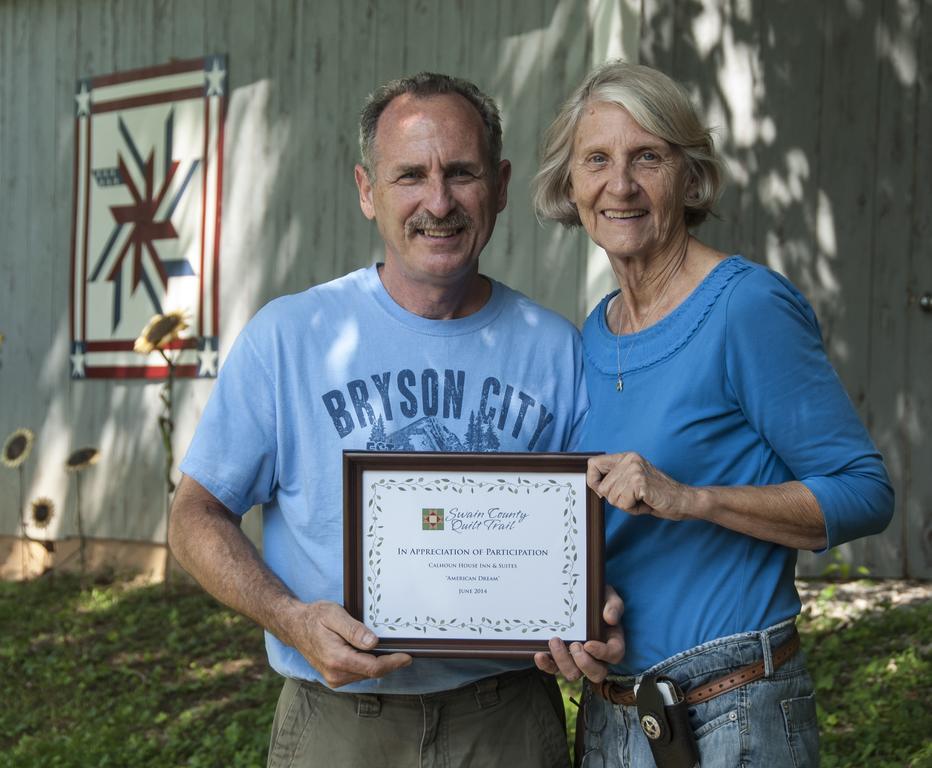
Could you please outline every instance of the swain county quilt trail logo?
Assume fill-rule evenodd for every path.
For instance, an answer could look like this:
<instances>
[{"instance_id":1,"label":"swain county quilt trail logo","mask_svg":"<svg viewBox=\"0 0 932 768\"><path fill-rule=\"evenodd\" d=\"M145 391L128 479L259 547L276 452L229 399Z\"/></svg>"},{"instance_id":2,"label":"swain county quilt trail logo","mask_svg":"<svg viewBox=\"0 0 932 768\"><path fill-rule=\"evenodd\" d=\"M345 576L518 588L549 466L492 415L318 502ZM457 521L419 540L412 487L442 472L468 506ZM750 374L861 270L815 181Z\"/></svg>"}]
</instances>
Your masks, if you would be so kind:
<instances>
[{"instance_id":1,"label":"swain county quilt trail logo","mask_svg":"<svg viewBox=\"0 0 932 768\"><path fill-rule=\"evenodd\" d=\"M422 530L444 530L444 509L440 508L422 508Z\"/></svg>"}]
</instances>

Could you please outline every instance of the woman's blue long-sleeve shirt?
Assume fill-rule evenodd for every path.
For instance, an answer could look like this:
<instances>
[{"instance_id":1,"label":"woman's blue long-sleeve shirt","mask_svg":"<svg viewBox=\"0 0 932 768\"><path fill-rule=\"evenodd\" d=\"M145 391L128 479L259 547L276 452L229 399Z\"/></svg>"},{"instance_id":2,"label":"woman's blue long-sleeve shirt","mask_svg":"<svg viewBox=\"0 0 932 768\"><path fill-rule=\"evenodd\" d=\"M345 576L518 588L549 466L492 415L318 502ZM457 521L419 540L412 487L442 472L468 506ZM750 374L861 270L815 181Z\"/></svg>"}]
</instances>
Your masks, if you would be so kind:
<instances>
[{"instance_id":1,"label":"woman's blue long-sleeve shirt","mask_svg":"<svg viewBox=\"0 0 932 768\"><path fill-rule=\"evenodd\" d=\"M591 409L580 448L609 452L636 451L677 481L691 485L771 485L799 479L813 492L824 515L828 547L883 530L893 513L893 492L882 461L825 354L815 312L784 277L735 255L721 262L677 309L643 332L616 339L605 322L609 294L588 317L583 330L586 377ZM635 674L670 656L716 638L764 628L797 614L801 608L794 581L796 550L753 538L705 521L669 521L647 516L632 516L609 505L606 509L606 576L625 601L626 656L617 671ZM624 389L616 392L618 359L623 367Z\"/></svg>"}]
</instances>

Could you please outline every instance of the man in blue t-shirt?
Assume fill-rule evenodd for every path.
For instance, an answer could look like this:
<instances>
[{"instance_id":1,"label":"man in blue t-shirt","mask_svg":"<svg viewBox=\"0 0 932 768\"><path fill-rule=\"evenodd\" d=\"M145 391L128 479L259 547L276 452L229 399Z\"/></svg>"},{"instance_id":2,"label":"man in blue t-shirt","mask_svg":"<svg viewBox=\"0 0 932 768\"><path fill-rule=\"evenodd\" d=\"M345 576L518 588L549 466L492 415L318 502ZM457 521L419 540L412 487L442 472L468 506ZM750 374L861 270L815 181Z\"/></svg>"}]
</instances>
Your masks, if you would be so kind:
<instances>
[{"instance_id":1,"label":"man in blue t-shirt","mask_svg":"<svg viewBox=\"0 0 932 768\"><path fill-rule=\"evenodd\" d=\"M171 512L170 544L179 562L214 596L265 627L269 663L286 678L273 725L268 765L568 765L561 697L553 679L523 661L416 659L402 653L374 656L375 634L342 609L342 450L561 451L573 446L587 407L578 332L569 322L479 272L478 260L506 203L511 164L501 158L501 128L497 106L471 83L440 75L424 74L388 83L370 96L359 123L362 161L355 171L361 209L377 226L385 245L384 262L269 304L255 316L235 341L181 468L184 474ZM612 630L606 642L569 648L579 671L597 677L622 656L621 630ZM256 504L263 505L263 560L239 528L240 517ZM607 623L617 625L621 602L613 594L604 609ZM569 652L555 640L557 655Z\"/></svg>"}]
</instances>

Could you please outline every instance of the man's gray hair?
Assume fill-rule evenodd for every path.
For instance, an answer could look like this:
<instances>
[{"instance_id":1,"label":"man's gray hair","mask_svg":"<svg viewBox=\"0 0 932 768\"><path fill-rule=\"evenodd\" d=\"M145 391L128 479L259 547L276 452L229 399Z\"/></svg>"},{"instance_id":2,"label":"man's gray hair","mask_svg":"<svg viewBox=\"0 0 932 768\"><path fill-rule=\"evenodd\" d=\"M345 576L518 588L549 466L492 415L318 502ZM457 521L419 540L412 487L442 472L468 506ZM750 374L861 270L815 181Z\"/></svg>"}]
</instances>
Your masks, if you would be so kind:
<instances>
[{"instance_id":1,"label":"man's gray hair","mask_svg":"<svg viewBox=\"0 0 932 768\"><path fill-rule=\"evenodd\" d=\"M683 201L686 224L690 228L700 225L713 210L723 188L724 164L714 145L711 133L702 123L684 88L663 73L650 67L612 60L593 69L564 105L546 133L541 154L540 168L532 183L533 202L539 218L554 220L568 227L581 225L577 210L570 200L570 167L576 130L587 105L599 102L614 104L625 109L644 130L659 137L680 150L685 158L689 184Z\"/></svg>"},{"instance_id":2,"label":"man's gray hair","mask_svg":"<svg viewBox=\"0 0 932 768\"><path fill-rule=\"evenodd\" d=\"M379 87L368 98L360 115L359 136L361 163L371 181L375 178L375 140L378 120L382 113L393 99L406 94L419 98L450 94L456 94L464 98L475 107L481 118L485 129L489 166L493 174L497 174L502 151L502 133L500 112L495 102L470 81L437 73L422 72L413 76L393 80Z\"/></svg>"}]
</instances>

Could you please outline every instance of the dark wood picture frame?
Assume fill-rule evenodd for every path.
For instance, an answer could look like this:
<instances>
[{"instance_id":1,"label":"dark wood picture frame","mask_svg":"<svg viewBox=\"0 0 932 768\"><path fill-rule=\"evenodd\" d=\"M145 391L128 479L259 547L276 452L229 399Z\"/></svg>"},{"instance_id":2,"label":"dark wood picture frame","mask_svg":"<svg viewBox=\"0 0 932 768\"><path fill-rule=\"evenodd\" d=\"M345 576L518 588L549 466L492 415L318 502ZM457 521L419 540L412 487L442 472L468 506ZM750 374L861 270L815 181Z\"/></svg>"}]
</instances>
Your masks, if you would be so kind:
<instances>
[{"instance_id":1,"label":"dark wood picture frame","mask_svg":"<svg viewBox=\"0 0 932 768\"><path fill-rule=\"evenodd\" d=\"M472 475L503 473L577 473L585 475L590 453L457 453L343 451L344 522L344 608L356 619L364 622L365 564L363 518L363 477L367 470L409 472L450 471ZM551 635L534 639L477 639L473 637L457 637L450 631L444 638L380 636L375 653L405 652L415 656L466 658L531 658L535 652L548 650L547 642ZM586 487L584 501L585 530L580 537L585 544L584 563L585 582L582 591L585 595L586 637L563 638L568 641L574 640L605 639L602 612L604 601L604 522L602 501L595 492Z\"/></svg>"}]
</instances>

